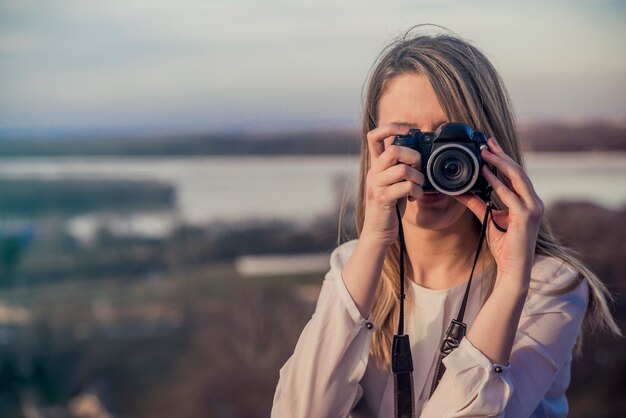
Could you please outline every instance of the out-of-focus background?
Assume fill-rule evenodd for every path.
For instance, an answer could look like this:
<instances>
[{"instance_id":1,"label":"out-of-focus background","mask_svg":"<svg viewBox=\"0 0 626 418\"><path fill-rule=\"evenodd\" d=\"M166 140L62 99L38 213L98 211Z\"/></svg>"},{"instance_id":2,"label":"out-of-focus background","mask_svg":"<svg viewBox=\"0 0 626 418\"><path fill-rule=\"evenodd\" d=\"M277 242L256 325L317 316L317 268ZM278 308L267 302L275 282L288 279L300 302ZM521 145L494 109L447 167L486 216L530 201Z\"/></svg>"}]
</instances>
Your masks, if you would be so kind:
<instances>
[{"instance_id":1,"label":"out-of-focus background","mask_svg":"<svg viewBox=\"0 0 626 418\"><path fill-rule=\"evenodd\" d=\"M146 0L77 1L1 0L0 5L0 416L25 418L128 417L268 417L279 372L312 312L332 249L337 245L339 209L343 201L347 209L341 239L354 238L353 205L357 176L362 85L381 47L413 25L428 22L446 26L484 50L504 77L517 112L529 172L557 233L596 271L616 296L615 315L625 329L626 217L626 7L624 1L472 2L347 0L342 2ZM587 338L583 359L574 362L569 397L572 417L617 417L625 410L626 351L622 342L600 333Z\"/></svg>"}]
</instances>

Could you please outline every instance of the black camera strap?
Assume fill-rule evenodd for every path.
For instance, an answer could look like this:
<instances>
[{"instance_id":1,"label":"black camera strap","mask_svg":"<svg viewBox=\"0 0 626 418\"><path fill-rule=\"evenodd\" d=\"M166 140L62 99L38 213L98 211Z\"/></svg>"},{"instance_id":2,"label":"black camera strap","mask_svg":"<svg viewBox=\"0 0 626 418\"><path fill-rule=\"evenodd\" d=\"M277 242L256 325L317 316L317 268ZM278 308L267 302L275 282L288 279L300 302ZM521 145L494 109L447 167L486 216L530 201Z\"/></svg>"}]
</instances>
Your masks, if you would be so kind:
<instances>
[{"instance_id":1,"label":"black camera strap","mask_svg":"<svg viewBox=\"0 0 626 418\"><path fill-rule=\"evenodd\" d=\"M399 418L414 418L414 395L412 375L413 367L409 340L409 336L404 334L404 268L405 244L399 205L397 204L396 209L399 225L400 257L400 289L399 298L400 308L398 334L394 336L392 348L392 370L394 374L394 417ZM438 385L445 371L443 359L458 347L468 328L463 321L473 275L485 238L488 219L490 215L494 226L503 233L507 230L498 225L493 218L493 203L490 198L490 189L487 194L485 215L482 222L480 234L472 268L461 306L456 319L452 320L442 342L429 397L430 398Z\"/></svg>"},{"instance_id":2,"label":"black camera strap","mask_svg":"<svg viewBox=\"0 0 626 418\"><path fill-rule=\"evenodd\" d=\"M400 288L399 299L400 309L398 329L398 333L393 338L391 365L394 376L394 416L397 418L414 418L414 398L413 379L412 375L413 369L412 356L410 347L409 336L404 333L404 301L405 297L404 288L404 267L405 243L400 212L398 204L396 204L396 212L398 219L399 226L400 254L399 264L400 274Z\"/></svg>"}]
</instances>

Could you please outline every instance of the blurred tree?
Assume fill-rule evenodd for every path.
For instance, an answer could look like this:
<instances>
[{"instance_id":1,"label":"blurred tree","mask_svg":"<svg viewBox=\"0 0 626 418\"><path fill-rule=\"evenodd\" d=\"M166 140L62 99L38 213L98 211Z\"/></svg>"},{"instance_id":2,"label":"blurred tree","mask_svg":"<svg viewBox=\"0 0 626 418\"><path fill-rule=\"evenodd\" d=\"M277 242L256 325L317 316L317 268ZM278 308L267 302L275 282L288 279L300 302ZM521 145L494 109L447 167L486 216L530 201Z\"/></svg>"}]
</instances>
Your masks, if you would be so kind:
<instances>
[{"instance_id":1,"label":"blurred tree","mask_svg":"<svg viewBox=\"0 0 626 418\"><path fill-rule=\"evenodd\" d=\"M15 232L4 232L0 229L0 287L8 288L12 288L16 269L26 249L34 236L34 230L30 225Z\"/></svg>"}]
</instances>

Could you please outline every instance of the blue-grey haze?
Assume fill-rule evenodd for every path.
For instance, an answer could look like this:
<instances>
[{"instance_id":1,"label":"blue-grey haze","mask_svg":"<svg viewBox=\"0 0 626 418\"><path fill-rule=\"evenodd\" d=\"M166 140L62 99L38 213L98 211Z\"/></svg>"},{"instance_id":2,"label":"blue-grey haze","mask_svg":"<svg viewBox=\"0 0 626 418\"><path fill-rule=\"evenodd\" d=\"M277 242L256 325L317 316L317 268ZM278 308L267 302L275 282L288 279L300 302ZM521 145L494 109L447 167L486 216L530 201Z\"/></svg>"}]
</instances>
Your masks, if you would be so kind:
<instances>
[{"instance_id":1,"label":"blue-grey haze","mask_svg":"<svg viewBox=\"0 0 626 418\"><path fill-rule=\"evenodd\" d=\"M416 23L438 23L474 42L487 53L504 77L521 120L544 119L626 118L626 8L622 0L527 2L412 0L385 2L370 0L321 1L312 2L277 0L256 1L234 0L135 0L85 1L3 0L0 4L0 133L24 130L43 132L55 129L185 131L290 127L341 127L356 126L361 108L361 88L372 63L383 45Z\"/></svg>"}]
</instances>

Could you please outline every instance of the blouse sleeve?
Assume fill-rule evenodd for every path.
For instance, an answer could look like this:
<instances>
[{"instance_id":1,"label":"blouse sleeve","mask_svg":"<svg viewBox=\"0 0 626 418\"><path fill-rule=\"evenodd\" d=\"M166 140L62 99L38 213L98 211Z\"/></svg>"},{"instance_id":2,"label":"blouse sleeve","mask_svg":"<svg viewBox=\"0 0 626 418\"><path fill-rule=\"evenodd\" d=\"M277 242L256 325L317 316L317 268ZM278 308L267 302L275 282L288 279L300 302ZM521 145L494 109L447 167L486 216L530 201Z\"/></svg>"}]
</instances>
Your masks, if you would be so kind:
<instances>
[{"instance_id":1,"label":"blouse sleeve","mask_svg":"<svg viewBox=\"0 0 626 418\"><path fill-rule=\"evenodd\" d=\"M292 355L280 370L271 413L271 418L338 417L345 418L362 396L362 389L359 383L365 372L368 360L371 337L374 327L370 316L364 319L344 284L341 274L344 265L352 251L355 240L338 246L331 255L330 268L323 282L314 313L302 332Z\"/></svg>"},{"instance_id":2,"label":"blouse sleeve","mask_svg":"<svg viewBox=\"0 0 626 418\"><path fill-rule=\"evenodd\" d=\"M465 337L457 348L443 360L446 370L438 386L422 412L421 418L482 416L505 417L528 417L542 401L560 369L567 360L575 344L586 309L588 298L588 286L586 280L582 280L576 288L564 294L550 296L539 293L565 287L575 279L578 273L563 262L551 258L543 257L533 268L533 281L530 286L537 285L539 292L531 291L525 302L508 365L494 364Z\"/></svg>"}]
</instances>

